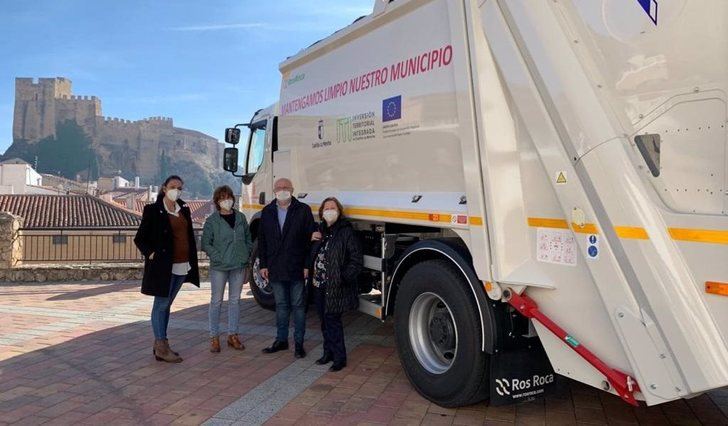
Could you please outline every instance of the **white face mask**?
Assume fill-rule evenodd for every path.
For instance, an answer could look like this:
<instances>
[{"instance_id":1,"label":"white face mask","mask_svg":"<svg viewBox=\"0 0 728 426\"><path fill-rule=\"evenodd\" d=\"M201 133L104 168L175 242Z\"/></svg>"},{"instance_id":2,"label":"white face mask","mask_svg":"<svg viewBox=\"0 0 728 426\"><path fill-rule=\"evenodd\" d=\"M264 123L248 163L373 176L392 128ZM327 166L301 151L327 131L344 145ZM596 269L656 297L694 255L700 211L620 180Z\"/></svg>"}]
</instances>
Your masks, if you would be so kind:
<instances>
[{"instance_id":1,"label":"white face mask","mask_svg":"<svg viewBox=\"0 0 728 426\"><path fill-rule=\"evenodd\" d=\"M323 215L324 220L329 224L333 223L334 222L338 219L339 213L337 210L333 209L327 209L329 210L324 210L322 215Z\"/></svg>"},{"instance_id":2,"label":"white face mask","mask_svg":"<svg viewBox=\"0 0 728 426\"><path fill-rule=\"evenodd\" d=\"M291 198L291 192L286 190L282 190L277 192L276 191L276 196L277 200L284 202L290 200Z\"/></svg>"},{"instance_id":3,"label":"white face mask","mask_svg":"<svg viewBox=\"0 0 728 426\"><path fill-rule=\"evenodd\" d=\"M180 194L180 190L176 189L168 189L165 194L167 198L171 201L176 202Z\"/></svg>"},{"instance_id":4,"label":"white face mask","mask_svg":"<svg viewBox=\"0 0 728 426\"><path fill-rule=\"evenodd\" d=\"M231 199L227 199L219 201L219 205L222 210L229 210L232 208L233 204L233 200Z\"/></svg>"}]
</instances>

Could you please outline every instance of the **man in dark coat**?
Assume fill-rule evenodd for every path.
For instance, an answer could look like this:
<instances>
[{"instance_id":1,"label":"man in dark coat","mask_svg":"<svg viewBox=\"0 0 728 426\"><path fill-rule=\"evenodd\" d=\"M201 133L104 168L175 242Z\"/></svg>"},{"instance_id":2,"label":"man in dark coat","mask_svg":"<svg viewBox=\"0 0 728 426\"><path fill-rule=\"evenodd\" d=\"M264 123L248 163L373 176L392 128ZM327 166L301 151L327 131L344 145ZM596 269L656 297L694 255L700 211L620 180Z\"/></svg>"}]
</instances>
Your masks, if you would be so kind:
<instances>
[{"instance_id":1,"label":"man in dark coat","mask_svg":"<svg viewBox=\"0 0 728 426\"><path fill-rule=\"evenodd\" d=\"M258 237L258 244L261 276L270 282L273 289L276 305L277 338L270 347L263 349L264 354L288 349L288 329L290 313L293 312L295 351L295 358L302 358L306 355L303 345L305 329L305 312L304 283L309 274L306 263L309 252L312 234L315 230L315 224L310 207L293 197L293 185L289 179L281 178L274 183L275 199L263 209L261 216L261 224Z\"/></svg>"}]
</instances>

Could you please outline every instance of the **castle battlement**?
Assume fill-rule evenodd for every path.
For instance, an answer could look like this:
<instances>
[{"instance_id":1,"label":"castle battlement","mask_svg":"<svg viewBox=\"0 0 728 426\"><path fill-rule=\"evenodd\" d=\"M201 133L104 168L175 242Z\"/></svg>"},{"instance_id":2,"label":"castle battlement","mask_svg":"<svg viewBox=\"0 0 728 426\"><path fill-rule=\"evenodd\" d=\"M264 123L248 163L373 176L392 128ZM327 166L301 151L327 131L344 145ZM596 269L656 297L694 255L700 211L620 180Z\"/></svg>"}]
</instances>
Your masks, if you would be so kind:
<instances>
[{"instance_id":1,"label":"castle battlement","mask_svg":"<svg viewBox=\"0 0 728 426\"><path fill-rule=\"evenodd\" d=\"M103 117L103 120L104 124L111 125L118 125L135 124L135 122L131 120L124 119L115 117Z\"/></svg>"},{"instance_id":2,"label":"castle battlement","mask_svg":"<svg viewBox=\"0 0 728 426\"><path fill-rule=\"evenodd\" d=\"M156 117L150 117L135 121L140 125L143 126L161 126L167 128L173 127L173 119L169 117L163 117L160 116Z\"/></svg>"},{"instance_id":3,"label":"castle battlement","mask_svg":"<svg viewBox=\"0 0 728 426\"><path fill-rule=\"evenodd\" d=\"M26 86L37 85L37 79L31 78L15 78L16 86Z\"/></svg>"},{"instance_id":4,"label":"castle battlement","mask_svg":"<svg viewBox=\"0 0 728 426\"><path fill-rule=\"evenodd\" d=\"M16 99L27 100L37 100L43 98L60 98L63 96L71 96L72 90L72 82L68 79L61 77L53 78L16 78Z\"/></svg>"},{"instance_id":5,"label":"castle battlement","mask_svg":"<svg viewBox=\"0 0 728 426\"><path fill-rule=\"evenodd\" d=\"M166 117L159 116L155 117L151 117L145 118L141 120L137 120L140 122L171 122L174 120L170 117Z\"/></svg>"},{"instance_id":6,"label":"castle battlement","mask_svg":"<svg viewBox=\"0 0 728 426\"><path fill-rule=\"evenodd\" d=\"M45 78L35 78L19 77L15 79L16 83L16 86L48 86L58 84L71 84L71 80L63 77Z\"/></svg>"},{"instance_id":7,"label":"castle battlement","mask_svg":"<svg viewBox=\"0 0 728 426\"><path fill-rule=\"evenodd\" d=\"M100 101L96 96L76 95L63 95L59 98L65 100L87 101Z\"/></svg>"}]
</instances>

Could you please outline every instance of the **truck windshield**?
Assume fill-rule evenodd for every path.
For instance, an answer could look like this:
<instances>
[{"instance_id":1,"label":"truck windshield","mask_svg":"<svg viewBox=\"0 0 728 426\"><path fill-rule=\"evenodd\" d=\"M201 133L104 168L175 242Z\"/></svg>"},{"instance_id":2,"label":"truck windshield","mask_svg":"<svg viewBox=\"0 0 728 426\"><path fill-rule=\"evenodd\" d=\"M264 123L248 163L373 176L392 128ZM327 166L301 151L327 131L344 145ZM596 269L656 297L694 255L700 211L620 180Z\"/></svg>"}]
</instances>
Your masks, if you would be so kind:
<instances>
[{"instance_id":1,"label":"truck windshield","mask_svg":"<svg viewBox=\"0 0 728 426\"><path fill-rule=\"evenodd\" d=\"M251 128L251 132L249 140L248 155L247 166L246 170L248 174L256 173L262 163L264 158L266 134L266 128L265 121L258 126Z\"/></svg>"}]
</instances>

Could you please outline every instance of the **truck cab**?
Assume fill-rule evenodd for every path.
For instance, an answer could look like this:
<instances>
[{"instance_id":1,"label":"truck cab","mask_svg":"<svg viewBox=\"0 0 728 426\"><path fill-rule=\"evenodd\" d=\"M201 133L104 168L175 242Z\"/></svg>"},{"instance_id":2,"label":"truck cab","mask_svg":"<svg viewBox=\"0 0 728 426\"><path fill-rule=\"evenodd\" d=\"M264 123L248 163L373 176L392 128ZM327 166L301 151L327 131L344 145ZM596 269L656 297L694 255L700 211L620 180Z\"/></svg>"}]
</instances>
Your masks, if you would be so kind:
<instances>
[{"instance_id":1,"label":"truck cab","mask_svg":"<svg viewBox=\"0 0 728 426\"><path fill-rule=\"evenodd\" d=\"M255 112L248 123L240 124L226 130L225 137L226 142L234 146L225 149L223 169L242 179L241 194L238 207L248 218L254 241L254 246L252 256L253 260L249 274L251 289L257 303L267 309L274 309L274 301L271 286L259 275L259 260L257 254L257 235L261 209L274 198L272 189L276 176L288 177L286 168L291 168L285 154L277 151L277 103Z\"/></svg>"}]
</instances>

